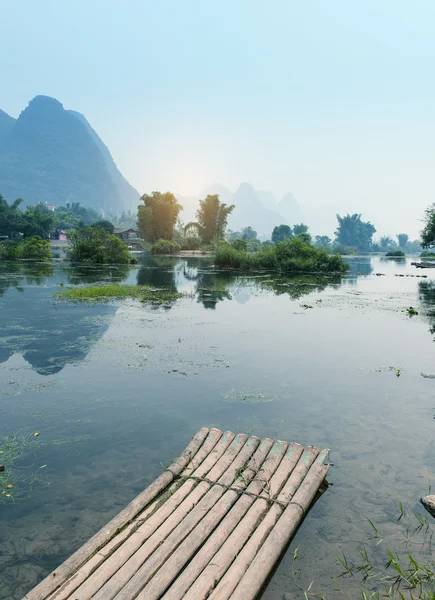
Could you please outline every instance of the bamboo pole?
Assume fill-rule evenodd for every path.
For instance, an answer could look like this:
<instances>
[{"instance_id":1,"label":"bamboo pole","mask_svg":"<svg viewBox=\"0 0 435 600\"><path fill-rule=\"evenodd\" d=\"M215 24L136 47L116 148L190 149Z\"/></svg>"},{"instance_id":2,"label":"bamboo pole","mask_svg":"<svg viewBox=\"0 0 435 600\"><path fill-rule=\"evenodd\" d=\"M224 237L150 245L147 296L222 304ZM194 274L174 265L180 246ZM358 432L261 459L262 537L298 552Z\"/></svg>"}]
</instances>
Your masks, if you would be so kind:
<instances>
[{"instance_id":1,"label":"bamboo pole","mask_svg":"<svg viewBox=\"0 0 435 600\"><path fill-rule=\"evenodd\" d=\"M247 463L261 441L256 436L251 436L237 453L232 455L230 461L225 470L218 480L218 485L213 485L207 494L171 534L166 538L164 543L158 548L151 558L144 563L131 578L122 590L116 595L116 600L129 600L136 597L186 538L191 533L200 522L199 532L203 531L208 535L210 524L215 519L210 518L204 521L205 518L224 494L227 486L231 485L235 479L237 471ZM227 492L223 500L216 509L215 515L224 515L237 498L237 494ZM219 460L217 464L210 472L208 476L214 478L219 476L222 470ZM194 540L200 539L201 533L197 537L193 536ZM213 528L218 523L214 522ZM94 600L103 600L103 597L98 599ZM240 436L236 436L235 441Z\"/></svg>"},{"instance_id":2,"label":"bamboo pole","mask_svg":"<svg viewBox=\"0 0 435 600\"><path fill-rule=\"evenodd\" d=\"M193 559L179 577L177 577L188 560L205 540L203 521L195 530L181 545L144 589L138 597L150 600L156 600L175 579L171 589L164 594L165 600L173 600L181 598L234 529L240 520L254 501L254 497L245 495L238 499L239 494L238 490L242 490L263 468L267 470L266 460L273 444L272 440L264 438L250 460L246 469L235 482L231 489L234 494L233 498L236 503L222 521ZM220 521L222 515L217 515L215 519L216 523ZM279 461L279 453L275 452L276 461ZM192 545L194 533L197 538ZM284 445L282 455L288 445ZM267 472L264 472L264 477L268 476Z\"/></svg>"},{"instance_id":3,"label":"bamboo pole","mask_svg":"<svg viewBox=\"0 0 435 600\"><path fill-rule=\"evenodd\" d=\"M203 480L198 485L195 479L188 479L185 485L192 485L192 491L174 511L170 511L168 518L153 517L145 524L154 529L152 535L141 541L140 545L131 552L126 548L117 565L113 565L112 576L99 590L95 596L95 600L109 600L122 592L122 588L129 585L130 581L141 567L151 556L157 548L163 544L167 544L173 532L179 532L187 515L191 518L189 524L194 518L190 513L204 517L204 513L193 510L199 506L211 508L225 490L221 488L211 495L209 491L212 484ZM222 475L231 464L239 453L244 447L248 437L244 434L238 434L233 440L211 470L209 476L212 482ZM163 514L166 510L165 505L161 509ZM81 596L77 596L77 600L82 600ZM84 596L83 600L87 600L88 596ZM228 440L222 442L226 444Z\"/></svg>"},{"instance_id":4,"label":"bamboo pole","mask_svg":"<svg viewBox=\"0 0 435 600\"><path fill-rule=\"evenodd\" d=\"M287 507L267 538L232 594L230 600L255 600L265 581L295 532L300 522L303 518L327 473L329 466L323 464L328 452L324 450L313 465L294 498Z\"/></svg>"},{"instance_id":5,"label":"bamboo pole","mask_svg":"<svg viewBox=\"0 0 435 600\"><path fill-rule=\"evenodd\" d=\"M50 594L62 585L66 580L70 576L104 546L109 541L170 484L175 476L179 474L201 447L209 432L209 428L202 428L194 437L187 447L174 463L140 494L130 502L127 506L61 565L50 574L37 586L26 595L23 600L43 600Z\"/></svg>"}]
</instances>

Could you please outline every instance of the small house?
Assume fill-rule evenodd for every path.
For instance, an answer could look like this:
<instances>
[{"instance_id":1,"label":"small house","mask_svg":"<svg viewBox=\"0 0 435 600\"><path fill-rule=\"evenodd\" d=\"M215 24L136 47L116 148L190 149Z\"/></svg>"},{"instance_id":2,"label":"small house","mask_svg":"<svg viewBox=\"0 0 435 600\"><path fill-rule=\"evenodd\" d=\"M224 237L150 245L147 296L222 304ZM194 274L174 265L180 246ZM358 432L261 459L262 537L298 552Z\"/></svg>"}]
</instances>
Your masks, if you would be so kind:
<instances>
[{"instance_id":1,"label":"small house","mask_svg":"<svg viewBox=\"0 0 435 600\"><path fill-rule=\"evenodd\" d=\"M120 238L121 240L126 241L138 238L138 235L136 230L132 228L125 229L123 228L115 228L113 232L113 234Z\"/></svg>"}]
</instances>

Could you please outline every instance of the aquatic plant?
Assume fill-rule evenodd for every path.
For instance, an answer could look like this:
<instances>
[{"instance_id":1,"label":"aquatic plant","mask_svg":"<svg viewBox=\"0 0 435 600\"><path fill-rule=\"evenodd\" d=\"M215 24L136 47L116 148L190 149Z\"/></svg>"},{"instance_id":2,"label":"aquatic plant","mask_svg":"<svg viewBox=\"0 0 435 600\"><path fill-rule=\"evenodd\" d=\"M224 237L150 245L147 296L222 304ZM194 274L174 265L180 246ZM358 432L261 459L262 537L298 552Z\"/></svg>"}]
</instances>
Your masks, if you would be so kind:
<instances>
[{"instance_id":1,"label":"aquatic plant","mask_svg":"<svg viewBox=\"0 0 435 600\"><path fill-rule=\"evenodd\" d=\"M173 302L185 295L175 291L143 285L111 284L110 285L90 286L64 289L57 293L57 297L61 300L77 302L98 302L107 301L115 299L136 299L144 303L163 304Z\"/></svg>"},{"instance_id":2,"label":"aquatic plant","mask_svg":"<svg viewBox=\"0 0 435 600\"><path fill-rule=\"evenodd\" d=\"M216 250L215 262L218 267L225 268L234 268L245 271L262 269L276 271L289 272L322 273L341 273L348 270L348 266L339 254L331 254L323 249L315 248L298 237L293 239L280 242L274 246L265 247L261 251L250 254L236 249L227 244L219 245Z\"/></svg>"},{"instance_id":3,"label":"aquatic plant","mask_svg":"<svg viewBox=\"0 0 435 600\"><path fill-rule=\"evenodd\" d=\"M408 315L412 316L414 315L418 315L418 311L411 306L406 309Z\"/></svg>"},{"instance_id":4,"label":"aquatic plant","mask_svg":"<svg viewBox=\"0 0 435 600\"><path fill-rule=\"evenodd\" d=\"M405 252L401 250L397 249L399 250L394 250L387 252L385 256L387 257L394 258L401 258L405 257Z\"/></svg>"},{"instance_id":5,"label":"aquatic plant","mask_svg":"<svg viewBox=\"0 0 435 600\"><path fill-rule=\"evenodd\" d=\"M307 586L301 583L302 573L297 564L299 557L299 547L293 551L293 576L295 584L303 593L305 598L317 597L323 600L340 597L379 600L386 598L393 600L435 600L435 564L432 559L432 540L434 523L426 515L416 514L407 514L402 503L398 502L398 515L396 519L400 530L388 538L383 535L379 527L371 520L367 518L369 529L367 535L367 543L362 542L356 548L353 556L344 553L336 559L341 572L333 579L335 589L331 591L318 588L312 580ZM351 578L354 582L352 593L347 592L345 580ZM356 596L355 585L360 589Z\"/></svg>"},{"instance_id":6,"label":"aquatic plant","mask_svg":"<svg viewBox=\"0 0 435 600\"><path fill-rule=\"evenodd\" d=\"M151 246L151 254L157 254L164 255L180 253L181 247L176 241L170 240L160 239Z\"/></svg>"}]
</instances>

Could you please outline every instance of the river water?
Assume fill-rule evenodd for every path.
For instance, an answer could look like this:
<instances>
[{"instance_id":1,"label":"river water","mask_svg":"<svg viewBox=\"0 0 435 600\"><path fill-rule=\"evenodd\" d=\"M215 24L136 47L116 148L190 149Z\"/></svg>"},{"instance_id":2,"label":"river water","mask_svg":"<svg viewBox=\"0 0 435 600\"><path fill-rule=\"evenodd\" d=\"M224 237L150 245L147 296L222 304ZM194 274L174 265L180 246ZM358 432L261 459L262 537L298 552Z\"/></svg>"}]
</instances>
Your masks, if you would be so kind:
<instances>
[{"instance_id":1,"label":"river water","mask_svg":"<svg viewBox=\"0 0 435 600\"><path fill-rule=\"evenodd\" d=\"M330 487L313 507L264 593L265 600L281 600L288 591L292 598L304 598L303 590L314 580L312 590L324 590L326 597L335 597L333 580L342 570L336 560L339 554L354 555L359 541L367 539L368 517L392 537L396 532L399 500L408 512L424 513L418 502L434 478L435 424L435 376L435 284L431 280L431 270L415 270L409 259L399 261L365 257L352 259L350 274L342 278L286 277L262 274L246 278L216 271L208 258L149 259L133 269L76 269L59 260L51 265L0 263L0 446L13 488L4 488L0 497L0 599L18 599L89 538L161 472L165 465L178 455L201 425L331 448ZM150 307L132 301L93 305L60 303L55 294L64 287L102 281L128 281L177 289L190 294L170 306ZM343 590L357 598L358 583L342 579ZM299 555L296 575L293 553L297 546ZM412 305L420 313L411 317L406 309Z\"/></svg>"}]
</instances>

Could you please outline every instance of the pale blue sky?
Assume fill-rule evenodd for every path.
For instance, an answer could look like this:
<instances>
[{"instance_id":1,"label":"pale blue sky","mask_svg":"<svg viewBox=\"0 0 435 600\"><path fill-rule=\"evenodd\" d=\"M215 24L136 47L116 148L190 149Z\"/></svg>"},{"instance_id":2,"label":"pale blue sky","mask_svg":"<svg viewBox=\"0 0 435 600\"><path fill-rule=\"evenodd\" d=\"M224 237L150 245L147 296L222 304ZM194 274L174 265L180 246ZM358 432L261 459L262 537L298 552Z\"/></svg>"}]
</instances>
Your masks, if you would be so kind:
<instances>
[{"instance_id":1,"label":"pale blue sky","mask_svg":"<svg viewBox=\"0 0 435 600\"><path fill-rule=\"evenodd\" d=\"M336 212L361 212L378 226L380 233L396 234L400 229L415 235L420 228L418 218L433 199L435 81L435 2L431 0L263 0L195 0L85 0L19 0L1 3L2 35L0 40L1 108L15 117L37 93L54 96L66 106L84 113L110 149L121 170L138 190L167 189L193 195L216 181L234 189L242 180L280 195L292 190L315 229L333 230Z\"/></svg>"}]
</instances>

